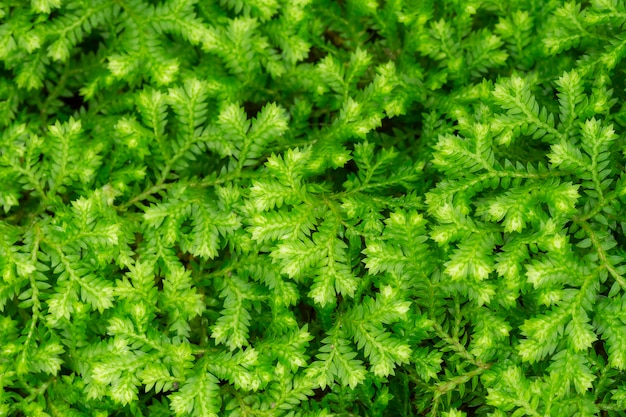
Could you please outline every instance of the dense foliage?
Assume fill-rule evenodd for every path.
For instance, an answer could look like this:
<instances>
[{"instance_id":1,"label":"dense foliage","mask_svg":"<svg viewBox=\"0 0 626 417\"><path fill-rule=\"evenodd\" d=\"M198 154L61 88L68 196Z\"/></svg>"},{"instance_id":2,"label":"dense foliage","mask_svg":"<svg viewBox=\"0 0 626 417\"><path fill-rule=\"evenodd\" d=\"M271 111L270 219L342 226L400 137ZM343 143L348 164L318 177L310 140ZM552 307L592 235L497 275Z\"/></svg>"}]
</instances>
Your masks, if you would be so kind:
<instances>
[{"instance_id":1,"label":"dense foliage","mask_svg":"<svg viewBox=\"0 0 626 417\"><path fill-rule=\"evenodd\" d=\"M0 0L0 381L0 416L541 416L626 416L626 135L626 8L621 0L562 1L551 0Z\"/></svg>"}]
</instances>

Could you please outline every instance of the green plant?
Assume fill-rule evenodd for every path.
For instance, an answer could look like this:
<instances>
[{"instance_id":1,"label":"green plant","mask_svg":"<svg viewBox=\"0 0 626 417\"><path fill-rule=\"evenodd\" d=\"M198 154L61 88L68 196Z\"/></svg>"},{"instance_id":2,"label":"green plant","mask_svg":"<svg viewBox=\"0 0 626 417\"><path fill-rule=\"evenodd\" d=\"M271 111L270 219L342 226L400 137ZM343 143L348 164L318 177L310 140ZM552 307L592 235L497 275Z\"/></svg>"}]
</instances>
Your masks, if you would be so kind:
<instances>
[{"instance_id":1,"label":"green plant","mask_svg":"<svg viewBox=\"0 0 626 417\"><path fill-rule=\"evenodd\" d=\"M626 7L619 0L557 1L267 0L31 0L0 0L0 60L5 64L0 79L0 273L0 416L463 416L620 416L626 407L626 252L626 209L624 72Z\"/></svg>"}]
</instances>

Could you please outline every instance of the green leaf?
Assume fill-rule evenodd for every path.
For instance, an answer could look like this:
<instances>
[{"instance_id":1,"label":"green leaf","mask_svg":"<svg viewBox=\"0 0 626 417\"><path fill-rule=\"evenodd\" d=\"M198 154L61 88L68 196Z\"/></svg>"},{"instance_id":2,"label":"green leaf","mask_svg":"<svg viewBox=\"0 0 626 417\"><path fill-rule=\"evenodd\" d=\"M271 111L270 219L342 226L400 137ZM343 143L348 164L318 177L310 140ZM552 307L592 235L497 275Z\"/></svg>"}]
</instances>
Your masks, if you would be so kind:
<instances>
[{"instance_id":1,"label":"green leaf","mask_svg":"<svg viewBox=\"0 0 626 417\"><path fill-rule=\"evenodd\" d=\"M162 309L168 312L171 329L175 331L182 336L189 336L189 328L188 321L195 316L202 314L205 308L202 297L192 285L191 275L190 271L186 271L182 268L176 268L169 271L163 281L163 291L160 295L159 304Z\"/></svg>"},{"instance_id":2,"label":"green leaf","mask_svg":"<svg viewBox=\"0 0 626 417\"><path fill-rule=\"evenodd\" d=\"M608 357L610 366L622 370L626 368L626 352L621 348L622 343L626 342L626 318L622 312L623 299L612 300L608 299L602 299L598 306L598 313L594 318L594 324L597 328L599 333L606 342L608 347Z\"/></svg>"},{"instance_id":3,"label":"green leaf","mask_svg":"<svg viewBox=\"0 0 626 417\"><path fill-rule=\"evenodd\" d=\"M164 364L160 363L150 363L141 371L140 376L141 381L145 386L146 393L154 387L156 393L164 391L170 391L176 379L172 377Z\"/></svg>"},{"instance_id":4,"label":"green leaf","mask_svg":"<svg viewBox=\"0 0 626 417\"><path fill-rule=\"evenodd\" d=\"M220 397L217 395L219 387L217 378L208 372L203 372L192 376L185 381L177 392L171 395L170 407L176 416L182 416L187 415L195 417L217 417L220 410L221 404Z\"/></svg>"},{"instance_id":5,"label":"green leaf","mask_svg":"<svg viewBox=\"0 0 626 417\"><path fill-rule=\"evenodd\" d=\"M443 353L435 350L431 350L427 348L418 348L413 353L412 360L415 364L416 371L420 378L427 382L432 379L436 379L441 370L441 366Z\"/></svg>"},{"instance_id":6,"label":"green leaf","mask_svg":"<svg viewBox=\"0 0 626 417\"><path fill-rule=\"evenodd\" d=\"M249 328L252 317L250 313L250 305L246 298L254 298L254 287L242 278L235 277L231 277L223 282L223 287L221 288L220 297L224 298L224 307L218 320L211 328L212 331L211 336L215 339L217 343L223 343L227 345L231 351L237 348L249 345Z\"/></svg>"},{"instance_id":7,"label":"green leaf","mask_svg":"<svg viewBox=\"0 0 626 417\"><path fill-rule=\"evenodd\" d=\"M345 337L345 333L340 330L335 328L328 332L329 336L322 340L323 345L320 349L320 353L316 356L318 360L314 362L307 370L307 378L311 379L323 389L328 386L332 386L336 380L344 386L348 386L354 389L358 385L365 380L367 373L362 361L356 358L357 355L352 348L349 342Z\"/></svg>"},{"instance_id":8,"label":"green leaf","mask_svg":"<svg viewBox=\"0 0 626 417\"><path fill-rule=\"evenodd\" d=\"M31 354L30 363L30 372L44 372L53 375L57 375L64 361L59 356L64 352L64 348L57 342L51 341L43 344L37 347L34 353Z\"/></svg>"},{"instance_id":9,"label":"green leaf","mask_svg":"<svg viewBox=\"0 0 626 417\"><path fill-rule=\"evenodd\" d=\"M592 382L596 379L587 365L587 361L585 357L578 353L574 353L568 350L563 350L554 355L552 364L547 368L550 372L550 378L558 392L565 393L569 392L570 384L573 384L575 389L578 394L582 394L592 387Z\"/></svg>"},{"instance_id":10,"label":"green leaf","mask_svg":"<svg viewBox=\"0 0 626 417\"><path fill-rule=\"evenodd\" d=\"M445 273L449 275L452 280L462 280L469 279L479 281L485 280L494 268L490 256L496 243L494 236L489 234L484 235L474 235L458 245L458 249L452 254L449 261L445 263L446 268Z\"/></svg>"},{"instance_id":11,"label":"green leaf","mask_svg":"<svg viewBox=\"0 0 626 417\"><path fill-rule=\"evenodd\" d=\"M563 334L564 328L564 321L567 316L567 311L563 308L558 308L547 313L525 321L520 328L527 339L522 339L517 349L522 360L534 363L545 358L545 356L553 354L557 347L559 336Z\"/></svg>"}]
</instances>

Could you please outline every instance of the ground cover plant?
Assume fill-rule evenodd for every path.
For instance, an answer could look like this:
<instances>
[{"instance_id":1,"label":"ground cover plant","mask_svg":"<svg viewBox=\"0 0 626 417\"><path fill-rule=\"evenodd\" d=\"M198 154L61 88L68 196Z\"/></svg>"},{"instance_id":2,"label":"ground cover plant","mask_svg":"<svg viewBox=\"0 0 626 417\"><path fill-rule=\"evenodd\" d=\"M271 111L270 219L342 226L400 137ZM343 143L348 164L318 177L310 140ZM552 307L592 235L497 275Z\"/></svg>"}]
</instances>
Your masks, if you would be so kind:
<instances>
[{"instance_id":1,"label":"ground cover plant","mask_svg":"<svg viewBox=\"0 0 626 417\"><path fill-rule=\"evenodd\" d=\"M625 101L626 11L623 1L488 0L0 0L0 416L624 416L626 405L626 249Z\"/></svg>"}]
</instances>

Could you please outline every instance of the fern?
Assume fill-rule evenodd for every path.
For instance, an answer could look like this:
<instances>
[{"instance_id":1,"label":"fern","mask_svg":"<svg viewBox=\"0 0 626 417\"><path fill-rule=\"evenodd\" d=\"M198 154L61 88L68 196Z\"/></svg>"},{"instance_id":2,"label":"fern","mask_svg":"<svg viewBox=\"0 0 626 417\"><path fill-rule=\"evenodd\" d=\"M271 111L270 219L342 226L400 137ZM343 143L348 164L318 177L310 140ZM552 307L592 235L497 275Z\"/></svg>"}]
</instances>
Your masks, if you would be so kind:
<instances>
[{"instance_id":1,"label":"fern","mask_svg":"<svg viewBox=\"0 0 626 417\"><path fill-rule=\"evenodd\" d=\"M621 416L626 405L624 292L626 288L626 210L624 72L626 8L617 0L454 1L118 0L113 2L72 0L0 1L0 207L0 415L17 416L419 416Z\"/></svg>"}]
</instances>

